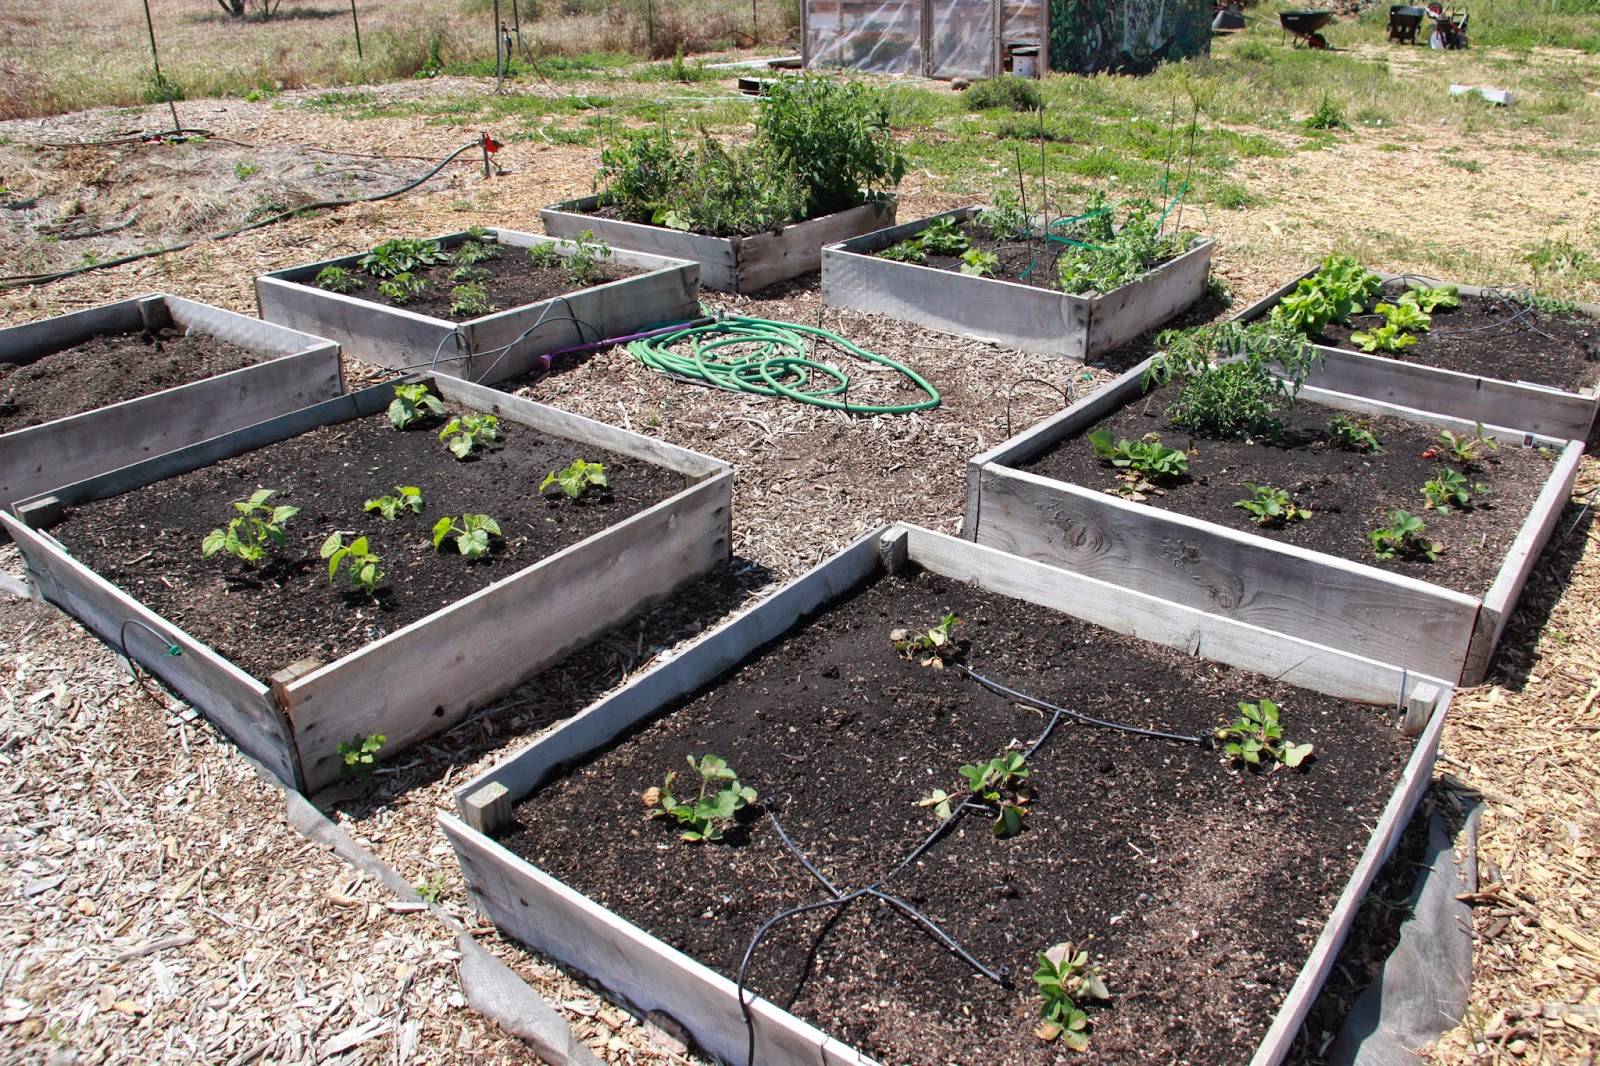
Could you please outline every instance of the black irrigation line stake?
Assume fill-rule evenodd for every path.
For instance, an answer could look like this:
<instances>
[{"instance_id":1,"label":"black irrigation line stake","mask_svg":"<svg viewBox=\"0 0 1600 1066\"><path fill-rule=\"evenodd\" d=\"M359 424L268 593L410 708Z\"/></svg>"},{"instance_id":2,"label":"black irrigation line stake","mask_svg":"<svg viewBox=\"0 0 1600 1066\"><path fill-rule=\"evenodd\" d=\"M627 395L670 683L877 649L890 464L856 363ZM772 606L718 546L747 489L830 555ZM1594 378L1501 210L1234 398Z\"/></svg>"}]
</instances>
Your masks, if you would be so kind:
<instances>
[{"instance_id":1,"label":"black irrigation line stake","mask_svg":"<svg viewBox=\"0 0 1600 1066\"><path fill-rule=\"evenodd\" d=\"M1006 389L1006 435L1008 439L1013 435L1011 414L1014 389L1020 384L1033 383L1043 385L1062 395L1064 407L1069 406L1075 401L1075 392L1070 381L1062 386L1058 386L1045 379L1036 377L1022 377L1012 382Z\"/></svg>"},{"instance_id":2,"label":"black irrigation line stake","mask_svg":"<svg viewBox=\"0 0 1600 1066\"><path fill-rule=\"evenodd\" d=\"M355 43L358 55L358 61L364 61L356 3L356 0L350 0Z\"/></svg>"}]
</instances>

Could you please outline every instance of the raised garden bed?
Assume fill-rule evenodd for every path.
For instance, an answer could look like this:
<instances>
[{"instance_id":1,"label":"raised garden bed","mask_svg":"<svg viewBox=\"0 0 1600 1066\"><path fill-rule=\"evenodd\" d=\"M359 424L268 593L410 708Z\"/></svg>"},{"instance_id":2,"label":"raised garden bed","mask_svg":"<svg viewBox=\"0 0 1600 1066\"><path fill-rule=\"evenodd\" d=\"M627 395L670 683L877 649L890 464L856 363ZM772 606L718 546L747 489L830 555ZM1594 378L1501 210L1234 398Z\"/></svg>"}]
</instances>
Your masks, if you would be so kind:
<instances>
[{"instance_id":1,"label":"raised garden bed","mask_svg":"<svg viewBox=\"0 0 1600 1066\"><path fill-rule=\"evenodd\" d=\"M1469 509L1443 514L1425 508L1421 485L1445 470L1440 430L1473 436L1474 422L1314 388L1304 388L1278 444L1188 438L1165 422L1169 389L1147 396L1143 381L1148 359L1102 391L970 460L964 536L977 542L1211 612L1470 685L1482 679L1520 591L1566 504L1584 443L1485 429L1501 446L1466 471L1469 485L1482 483ZM1116 471L1098 460L1088 435L1103 428L1115 439L1137 441L1154 431L1170 446L1194 449L1186 474L1135 500L1112 494ZM1396 507L1425 519L1427 538L1443 540L1447 549L1435 562L1405 552L1381 561L1367 535ZM1286 490L1311 517L1262 527L1234 502L1251 496L1245 482ZM1383 442L1381 455L1336 450L1328 439L1328 422L1336 413L1368 427Z\"/></svg>"},{"instance_id":2,"label":"raised garden bed","mask_svg":"<svg viewBox=\"0 0 1600 1066\"><path fill-rule=\"evenodd\" d=\"M0 510L30 496L342 394L343 390L339 347L329 341L190 300L155 293L0 330Z\"/></svg>"},{"instance_id":3,"label":"raised garden bed","mask_svg":"<svg viewBox=\"0 0 1600 1066\"><path fill-rule=\"evenodd\" d=\"M477 905L509 935L595 979L640 1012L671 1015L717 1060L772 1062L921 1062L935 1039L943 1062L1055 1063L1065 1049L1036 1039L1035 955L1061 940L1087 943L1111 993L1110 1002L1089 1010L1088 1055L1094 1062L1279 1062L1287 1052L1371 881L1428 783L1450 688L1412 673L910 526L872 534L457 791L459 818L441 815ZM1239 701L1278 700L1287 738L1315 746L1302 768L1251 773L1202 745L1112 732L1025 708L966 677L958 664L1077 712L1199 737L1236 714ZM887 877L944 817L918 803L931 789L958 785L957 767L1007 750L1026 749L1033 797L1019 835L997 841L986 816L971 812L903 870ZM679 769L678 794L695 792L684 756L720 755L757 798L719 844L687 844L665 820L650 820L640 794ZM760 944L747 975L749 1031L735 989L741 961L755 931L778 912L832 898L778 835L780 821L790 841L842 893L873 883L920 910L993 975L1008 967L1011 988L979 975L886 901L865 898L779 923ZM951 665L936 671L895 651L891 630L927 626L947 610L959 616ZM1392 726L1401 703L1412 742Z\"/></svg>"},{"instance_id":4,"label":"raised garden bed","mask_svg":"<svg viewBox=\"0 0 1600 1066\"><path fill-rule=\"evenodd\" d=\"M1397 355L1361 353L1348 340L1353 327L1331 324L1318 341L1327 361L1307 378L1307 383L1326 390L1366 396L1403 406L1451 413L1472 421L1564 439L1586 440L1600 404L1600 305L1579 304L1574 312L1560 314L1531 310L1518 316L1508 305L1508 297L1483 287L1460 285L1461 307L1436 310L1433 328L1419 335L1417 343ZM1317 273L1314 267L1240 313L1238 319L1249 322L1265 316L1303 280ZM1436 287L1447 283L1437 279L1383 274L1386 298L1404 291L1407 281Z\"/></svg>"},{"instance_id":5,"label":"raised garden bed","mask_svg":"<svg viewBox=\"0 0 1600 1066\"><path fill-rule=\"evenodd\" d=\"M1211 239L1197 239L1190 249L1155 268L1148 276L1104 294L1072 295L1028 281L965 275L941 259L926 265L883 259L877 254L918 235L943 218L965 225L982 209L965 207L833 244L823 249L822 291L825 304L884 314L929 328L1043 354L1085 360L1113 350L1139 334L1164 323L1199 299L1205 292L1213 246Z\"/></svg>"},{"instance_id":6,"label":"raised garden bed","mask_svg":"<svg viewBox=\"0 0 1600 1066\"><path fill-rule=\"evenodd\" d=\"M283 779L309 792L338 779L345 765L340 746L381 734L384 757L439 730L728 558L731 470L721 461L443 375L425 381L447 408L439 419L487 412L499 419L499 442L459 462L439 439L440 424L396 432L385 413L396 396L394 383L376 386L24 501L4 519L42 594L162 679ZM279 526L285 541L254 568L222 552L202 558L207 533L236 516L233 503L269 487L277 492L265 505L300 508ZM318 548L336 530L347 543L364 536L384 572L371 592L352 583L358 559L331 578ZM462 557L454 533L439 541L435 522L487 514L500 526L483 558ZM540 482L578 458L604 464L610 489L592 488L574 500ZM396 493L395 485L421 489L421 510L386 520L363 503Z\"/></svg>"},{"instance_id":7,"label":"raised garden bed","mask_svg":"<svg viewBox=\"0 0 1600 1066\"><path fill-rule=\"evenodd\" d=\"M599 197L592 196L561 202L539 212L546 232L557 237L574 238L587 229L610 245L699 263L701 284L712 290L750 293L820 268L823 246L895 223L897 200L887 193L870 202L829 215L785 225L781 230L745 236L717 237L607 217L599 213Z\"/></svg>"},{"instance_id":8,"label":"raised garden bed","mask_svg":"<svg viewBox=\"0 0 1600 1066\"><path fill-rule=\"evenodd\" d=\"M529 371L547 353L698 316L698 268L694 263L614 248L601 264L616 279L589 285L575 283L556 266L532 268L526 251L548 246L569 260L577 247L572 243L505 229L489 229L482 239L505 249L500 257L474 264L491 275L484 284L492 303L501 309L470 317L450 317L448 278L431 284L423 300L401 307L376 292L377 281L361 271L362 255L346 256L261 275L254 283L262 317L339 340L350 355L393 369L448 374L488 384ZM317 278L333 267L361 286L349 294L318 287ZM433 238L448 252L478 239L464 231ZM432 267L448 276L451 266Z\"/></svg>"}]
</instances>

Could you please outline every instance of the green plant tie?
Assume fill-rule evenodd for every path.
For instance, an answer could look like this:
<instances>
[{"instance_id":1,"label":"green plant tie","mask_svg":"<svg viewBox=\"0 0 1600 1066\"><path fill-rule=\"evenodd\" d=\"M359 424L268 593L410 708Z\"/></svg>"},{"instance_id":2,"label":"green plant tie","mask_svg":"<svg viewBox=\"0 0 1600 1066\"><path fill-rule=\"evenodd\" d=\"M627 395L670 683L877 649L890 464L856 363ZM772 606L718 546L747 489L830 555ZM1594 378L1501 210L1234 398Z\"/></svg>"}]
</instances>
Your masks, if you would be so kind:
<instances>
[{"instance_id":1,"label":"green plant tie","mask_svg":"<svg viewBox=\"0 0 1600 1066\"><path fill-rule=\"evenodd\" d=\"M868 351L827 329L745 316L728 316L712 322L629 342L626 351L648 368L679 378L727 391L781 397L834 410L868 414L903 414L937 408L942 400L937 390L917 373L897 360ZM806 335L835 345L849 354L898 372L927 397L913 402L894 404L855 403L849 400L850 377L835 366L815 360L807 355Z\"/></svg>"}]
</instances>

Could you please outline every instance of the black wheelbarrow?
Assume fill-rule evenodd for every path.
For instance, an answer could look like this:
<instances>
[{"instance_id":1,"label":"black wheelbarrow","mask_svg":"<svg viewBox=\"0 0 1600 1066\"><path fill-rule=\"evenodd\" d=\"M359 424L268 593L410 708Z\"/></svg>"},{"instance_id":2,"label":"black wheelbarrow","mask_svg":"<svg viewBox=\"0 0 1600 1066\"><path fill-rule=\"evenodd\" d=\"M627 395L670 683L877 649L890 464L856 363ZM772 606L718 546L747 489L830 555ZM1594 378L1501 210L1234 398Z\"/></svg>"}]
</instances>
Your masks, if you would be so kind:
<instances>
[{"instance_id":1,"label":"black wheelbarrow","mask_svg":"<svg viewBox=\"0 0 1600 1066\"><path fill-rule=\"evenodd\" d=\"M1282 11L1279 16L1281 26L1285 32L1294 36L1299 41L1314 49L1328 49L1330 45L1324 36L1318 31L1332 21L1334 12L1327 10Z\"/></svg>"},{"instance_id":2,"label":"black wheelbarrow","mask_svg":"<svg viewBox=\"0 0 1600 1066\"><path fill-rule=\"evenodd\" d=\"M1420 6L1392 5L1389 12L1388 33L1389 40L1415 45L1416 38L1426 14L1426 10Z\"/></svg>"}]
</instances>

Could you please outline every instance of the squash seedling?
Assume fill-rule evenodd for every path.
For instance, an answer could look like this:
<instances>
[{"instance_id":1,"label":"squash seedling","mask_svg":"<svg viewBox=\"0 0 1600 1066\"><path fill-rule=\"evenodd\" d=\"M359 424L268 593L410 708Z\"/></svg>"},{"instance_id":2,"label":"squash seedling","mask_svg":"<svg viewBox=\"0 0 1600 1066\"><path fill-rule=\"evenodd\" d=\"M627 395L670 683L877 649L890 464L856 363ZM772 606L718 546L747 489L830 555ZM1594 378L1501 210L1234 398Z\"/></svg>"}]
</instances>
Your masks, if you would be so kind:
<instances>
[{"instance_id":1,"label":"squash seedling","mask_svg":"<svg viewBox=\"0 0 1600 1066\"><path fill-rule=\"evenodd\" d=\"M999 267L999 259L997 254L970 247L961 257L960 273L971 276L986 277L994 276Z\"/></svg>"},{"instance_id":2,"label":"squash seedling","mask_svg":"<svg viewBox=\"0 0 1600 1066\"><path fill-rule=\"evenodd\" d=\"M423 497L420 489L415 486L398 486L394 487L396 495L386 495L365 501L363 509L367 512L377 512L385 521L393 521L404 511L421 514L423 507Z\"/></svg>"},{"instance_id":3,"label":"squash seedling","mask_svg":"<svg viewBox=\"0 0 1600 1066\"><path fill-rule=\"evenodd\" d=\"M332 583L341 567L348 563L346 574L351 584L369 596L373 596L384 573L379 567L380 557L370 552L367 536L359 536L346 545L343 540L343 533L336 531L325 540L320 549L320 557L328 561L328 579Z\"/></svg>"},{"instance_id":4,"label":"squash seedling","mask_svg":"<svg viewBox=\"0 0 1600 1066\"><path fill-rule=\"evenodd\" d=\"M361 279L343 268L330 265L319 271L315 278L314 283L318 288L335 293L346 294L356 291L362 284Z\"/></svg>"},{"instance_id":5,"label":"squash seedling","mask_svg":"<svg viewBox=\"0 0 1600 1066\"><path fill-rule=\"evenodd\" d=\"M662 786L646 789L640 797L653 818L671 818L684 828L679 837L686 842L713 843L722 839L723 832L733 826L738 812L756 801L758 793L752 788L741 785L736 774L723 758L713 754L705 754L697 761L692 755L687 757L688 764L699 777L699 794L689 802L680 801L671 790L678 773L671 771L666 773Z\"/></svg>"},{"instance_id":6,"label":"squash seedling","mask_svg":"<svg viewBox=\"0 0 1600 1066\"><path fill-rule=\"evenodd\" d=\"M549 472L539 486L541 495L555 484L569 499L578 500L591 488L608 488L608 481L603 464L587 462L579 458L561 470Z\"/></svg>"},{"instance_id":7,"label":"squash seedling","mask_svg":"<svg viewBox=\"0 0 1600 1066\"><path fill-rule=\"evenodd\" d=\"M983 763L963 765L958 770L966 785L951 792L941 789L932 790L918 802L917 806L930 807L940 822L948 819L953 812L955 803L969 797L991 809L996 816L992 828L995 838L1006 839L1020 834L1032 794L1026 783L1031 774L1024 756L1018 752L1006 752Z\"/></svg>"},{"instance_id":8,"label":"squash seedling","mask_svg":"<svg viewBox=\"0 0 1600 1066\"><path fill-rule=\"evenodd\" d=\"M208 558L221 550L252 566L261 562L272 547L281 547L287 542L283 526L301 509L288 505L269 505L268 501L278 490L261 488L246 499L232 502L239 514L223 529L216 529L207 534L202 543L202 555Z\"/></svg>"},{"instance_id":9,"label":"squash seedling","mask_svg":"<svg viewBox=\"0 0 1600 1066\"><path fill-rule=\"evenodd\" d=\"M1312 744L1297 744L1283 740L1279 706L1275 702L1264 698L1255 703L1242 702L1238 703L1239 717L1217 729L1214 736L1222 743L1224 754L1258 769L1264 757L1291 769L1301 765L1315 750Z\"/></svg>"},{"instance_id":10,"label":"squash seedling","mask_svg":"<svg viewBox=\"0 0 1600 1066\"><path fill-rule=\"evenodd\" d=\"M1448 514L1451 506L1464 510L1470 503L1473 496L1485 492L1488 486L1480 483L1469 483L1463 473L1447 468L1434 477L1425 482L1419 491L1425 498L1425 508Z\"/></svg>"},{"instance_id":11,"label":"squash seedling","mask_svg":"<svg viewBox=\"0 0 1600 1066\"><path fill-rule=\"evenodd\" d=\"M403 430L422 425L445 414L445 408L442 402L430 392L426 383L398 384L394 386L395 398L387 408L387 416L395 428Z\"/></svg>"},{"instance_id":12,"label":"squash seedling","mask_svg":"<svg viewBox=\"0 0 1600 1066\"><path fill-rule=\"evenodd\" d=\"M951 637L954 628L961 620L951 613L946 613L937 625L925 630L914 632L904 628L896 628L890 632L889 639L903 658L913 660L922 655L921 665L943 670L945 660L954 656L956 649Z\"/></svg>"},{"instance_id":13,"label":"squash seedling","mask_svg":"<svg viewBox=\"0 0 1600 1066\"><path fill-rule=\"evenodd\" d=\"M427 280L419 275L408 272L404 272L379 283L378 293L398 306L402 306L421 296L428 286Z\"/></svg>"},{"instance_id":14,"label":"squash seedling","mask_svg":"<svg viewBox=\"0 0 1600 1066\"><path fill-rule=\"evenodd\" d=\"M451 419L439 433L439 439L445 443L457 460L465 460L476 450L485 449L499 438L497 417L491 414L466 414Z\"/></svg>"},{"instance_id":15,"label":"squash seedling","mask_svg":"<svg viewBox=\"0 0 1600 1066\"><path fill-rule=\"evenodd\" d=\"M490 536L498 537L502 534L498 523L488 515L465 513L458 518L451 516L441 517L435 524L432 531L432 544L437 550L448 536L455 534L455 545L460 555L470 560L481 558L490 552Z\"/></svg>"},{"instance_id":16,"label":"squash seedling","mask_svg":"<svg viewBox=\"0 0 1600 1066\"><path fill-rule=\"evenodd\" d=\"M1370 424L1367 420L1354 421L1342 415L1335 415L1328 423L1330 443L1338 449L1363 453L1380 454L1382 450L1380 440L1370 431Z\"/></svg>"},{"instance_id":17,"label":"squash seedling","mask_svg":"<svg viewBox=\"0 0 1600 1066\"><path fill-rule=\"evenodd\" d=\"M1091 964L1087 950L1076 950L1071 942L1062 942L1037 955L1038 965L1032 977L1043 1002L1040 1011L1041 1020L1035 1031L1036 1036L1047 1042L1058 1039L1075 1051L1088 1050L1087 1016L1079 1004L1089 999L1110 1000L1110 995L1096 967Z\"/></svg>"},{"instance_id":18,"label":"squash seedling","mask_svg":"<svg viewBox=\"0 0 1600 1066\"><path fill-rule=\"evenodd\" d=\"M1311 511L1296 504L1288 492L1274 487L1245 482L1245 488L1252 494L1248 498L1235 502L1233 506L1247 511L1259 526L1283 526L1291 522L1309 519Z\"/></svg>"},{"instance_id":19,"label":"squash seedling","mask_svg":"<svg viewBox=\"0 0 1600 1066\"><path fill-rule=\"evenodd\" d=\"M339 741L336 749L341 761L341 771L347 775L354 777L363 777L371 773L375 766L378 754L387 739L383 734L357 735L349 741Z\"/></svg>"},{"instance_id":20,"label":"squash seedling","mask_svg":"<svg viewBox=\"0 0 1600 1066\"><path fill-rule=\"evenodd\" d=\"M1377 558L1387 560L1402 554L1422 557L1434 562L1446 548L1442 542L1432 540L1425 535L1426 526L1423 519L1397 508L1389 513L1389 525L1370 531L1368 537Z\"/></svg>"}]
</instances>

